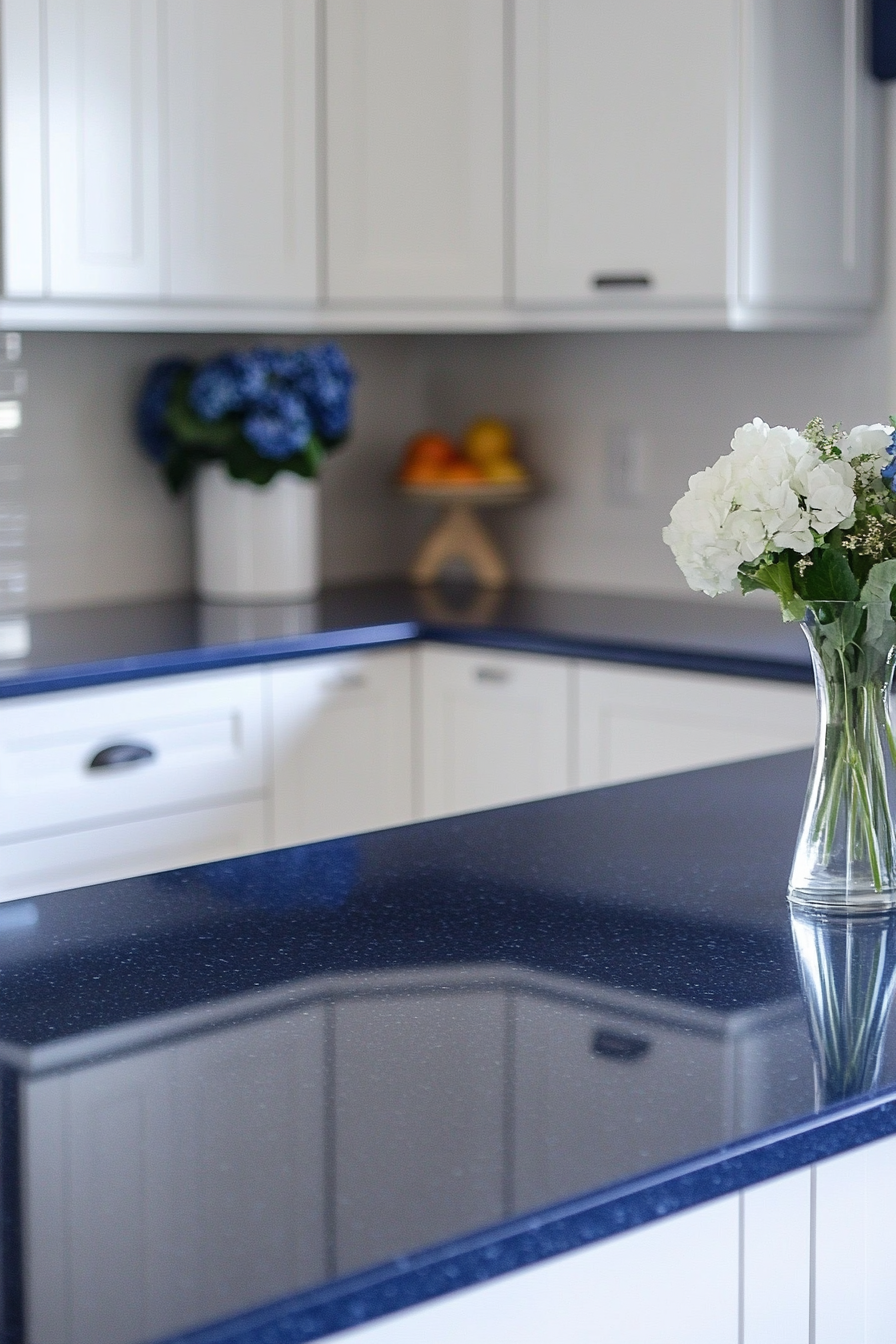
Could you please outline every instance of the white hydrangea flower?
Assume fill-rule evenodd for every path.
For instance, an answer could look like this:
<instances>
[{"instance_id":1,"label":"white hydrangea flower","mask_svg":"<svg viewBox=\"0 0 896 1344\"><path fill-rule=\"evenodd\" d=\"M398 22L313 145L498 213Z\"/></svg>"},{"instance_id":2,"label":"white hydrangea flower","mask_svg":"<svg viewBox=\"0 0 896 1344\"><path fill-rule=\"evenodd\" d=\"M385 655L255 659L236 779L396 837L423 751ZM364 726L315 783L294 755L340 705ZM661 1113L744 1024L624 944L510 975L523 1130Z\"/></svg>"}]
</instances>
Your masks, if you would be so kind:
<instances>
[{"instance_id":1,"label":"white hydrangea flower","mask_svg":"<svg viewBox=\"0 0 896 1344\"><path fill-rule=\"evenodd\" d=\"M878 470L887 464L889 457L888 449L891 442L893 429L878 423L870 426L862 425L854 427L841 443L841 455L845 461L850 462L856 457L869 455L873 456Z\"/></svg>"},{"instance_id":2,"label":"white hydrangea flower","mask_svg":"<svg viewBox=\"0 0 896 1344\"><path fill-rule=\"evenodd\" d=\"M734 589L741 563L758 561L766 551L792 550L804 556L811 552L819 538L839 525L852 523L856 501L856 474L848 458L883 451L891 436L880 426L858 426L844 442L849 445L842 459L823 459L822 450L795 430L781 425L773 428L758 418L734 432L730 453L690 479L688 493L672 508L670 524L662 533L691 587L713 595Z\"/></svg>"},{"instance_id":3,"label":"white hydrangea flower","mask_svg":"<svg viewBox=\"0 0 896 1344\"><path fill-rule=\"evenodd\" d=\"M852 487L855 481L855 474L848 462L834 461L818 464L805 477L805 498L812 515L812 525L817 532L823 535L853 516L856 500Z\"/></svg>"}]
</instances>

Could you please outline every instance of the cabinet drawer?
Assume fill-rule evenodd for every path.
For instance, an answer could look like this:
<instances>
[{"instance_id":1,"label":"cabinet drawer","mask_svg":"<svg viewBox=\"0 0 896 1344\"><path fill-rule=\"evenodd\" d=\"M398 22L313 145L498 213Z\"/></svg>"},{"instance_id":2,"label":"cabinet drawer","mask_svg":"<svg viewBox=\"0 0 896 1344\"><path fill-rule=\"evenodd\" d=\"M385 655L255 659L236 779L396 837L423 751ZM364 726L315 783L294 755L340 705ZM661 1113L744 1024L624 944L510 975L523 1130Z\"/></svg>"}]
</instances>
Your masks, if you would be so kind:
<instances>
[{"instance_id":1,"label":"cabinet drawer","mask_svg":"<svg viewBox=\"0 0 896 1344\"><path fill-rule=\"evenodd\" d=\"M257 800L117 823L66 834L41 837L0 845L0 901L133 877L257 851L264 847L263 804Z\"/></svg>"},{"instance_id":2,"label":"cabinet drawer","mask_svg":"<svg viewBox=\"0 0 896 1344\"><path fill-rule=\"evenodd\" d=\"M0 836L69 829L74 826L260 791L263 786L262 706L260 672L247 672L177 677L112 687L10 700L0 706Z\"/></svg>"}]
</instances>

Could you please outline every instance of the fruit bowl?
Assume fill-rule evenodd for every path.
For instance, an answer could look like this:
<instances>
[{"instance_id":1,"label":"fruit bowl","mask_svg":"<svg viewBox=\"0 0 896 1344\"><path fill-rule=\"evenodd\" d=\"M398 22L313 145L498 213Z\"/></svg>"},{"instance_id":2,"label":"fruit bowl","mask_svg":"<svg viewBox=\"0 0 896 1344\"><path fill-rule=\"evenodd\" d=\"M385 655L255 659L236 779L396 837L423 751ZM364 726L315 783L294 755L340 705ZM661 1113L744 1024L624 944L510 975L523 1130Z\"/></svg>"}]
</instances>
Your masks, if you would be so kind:
<instances>
[{"instance_id":1,"label":"fruit bowl","mask_svg":"<svg viewBox=\"0 0 896 1344\"><path fill-rule=\"evenodd\" d=\"M455 504L465 504L478 507L514 502L522 499L532 493L532 483L528 480L513 481L439 482L405 482L398 480L397 485L401 493L407 497L430 503Z\"/></svg>"}]
</instances>

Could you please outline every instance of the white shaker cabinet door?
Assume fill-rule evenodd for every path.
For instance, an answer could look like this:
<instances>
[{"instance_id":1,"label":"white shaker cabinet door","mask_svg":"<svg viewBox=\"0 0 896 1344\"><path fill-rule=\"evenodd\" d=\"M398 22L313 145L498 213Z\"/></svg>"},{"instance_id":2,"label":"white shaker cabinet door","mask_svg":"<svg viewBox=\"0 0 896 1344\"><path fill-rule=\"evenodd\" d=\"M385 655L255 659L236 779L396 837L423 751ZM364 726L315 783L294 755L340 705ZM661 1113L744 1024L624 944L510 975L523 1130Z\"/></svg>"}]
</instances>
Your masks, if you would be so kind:
<instances>
[{"instance_id":1,"label":"white shaker cabinet door","mask_svg":"<svg viewBox=\"0 0 896 1344\"><path fill-rule=\"evenodd\" d=\"M738 1248L739 1196L733 1195L448 1295L345 1332L339 1344L472 1344L737 1344L739 1337ZM779 1344L770 1338L762 1344Z\"/></svg>"},{"instance_id":2,"label":"white shaker cabinet door","mask_svg":"<svg viewBox=\"0 0 896 1344\"><path fill-rule=\"evenodd\" d=\"M155 298L160 294L159 52L157 0L46 0L46 111L49 267L49 291L53 296Z\"/></svg>"},{"instance_id":3,"label":"white shaker cabinet door","mask_svg":"<svg viewBox=\"0 0 896 1344\"><path fill-rule=\"evenodd\" d=\"M501 301L503 294L503 0L326 0L326 41L328 292L331 301L352 303Z\"/></svg>"},{"instance_id":4,"label":"white shaker cabinet door","mask_svg":"<svg viewBox=\"0 0 896 1344\"><path fill-rule=\"evenodd\" d=\"M412 821L411 653L403 649L389 652L349 654L298 660L276 666L270 673L273 812L272 845L283 847Z\"/></svg>"},{"instance_id":5,"label":"white shaker cabinet door","mask_svg":"<svg viewBox=\"0 0 896 1344\"><path fill-rule=\"evenodd\" d=\"M141 1344L288 1294L322 1279L325 1267L324 1152L324 1012L319 1008L293 1012L27 1082L23 1085L22 1162L28 1344Z\"/></svg>"},{"instance_id":6,"label":"white shaker cabinet door","mask_svg":"<svg viewBox=\"0 0 896 1344\"><path fill-rule=\"evenodd\" d=\"M168 109L166 143L169 183L170 293L177 298L311 303L316 298L316 29L314 0L163 0Z\"/></svg>"},{"instance_id":7,"label":"white shaker cabinet door","mask_svg":"<svg viewBox=\"0 0 896 1344\"><path fill-rule=\"evenodd\" d=\"M813 688L751 679L580 662L576 668L578 716L576 743L575 786L586 787L623 782L810 746L814 742L816 713Z\"/></svg>"},{"instance_id":8,"label":"white shaker cabinet door","mask_svg":"<svg viewBox=\"0 0 896 1344\"><path fill-rule=\"evenodd\" d=\"M516 298L525 302L644 306L725 302L726 284L729 103L733 88L734 13L729 0L631 0L624 4L577 0L516 0Z\"/></svg>"},{"instance_id":9,"label":"white shaker cabinet door","mask_svg":"<svg viewBox=\"0 0 896 1344\"><path fill-rule=\"evenodd\" d=\"M421 650L421 703L422 811L425 817L482 809L564 792L569 786L569 664L561 658L428 646Z\"/></svg>"}]
</instances>

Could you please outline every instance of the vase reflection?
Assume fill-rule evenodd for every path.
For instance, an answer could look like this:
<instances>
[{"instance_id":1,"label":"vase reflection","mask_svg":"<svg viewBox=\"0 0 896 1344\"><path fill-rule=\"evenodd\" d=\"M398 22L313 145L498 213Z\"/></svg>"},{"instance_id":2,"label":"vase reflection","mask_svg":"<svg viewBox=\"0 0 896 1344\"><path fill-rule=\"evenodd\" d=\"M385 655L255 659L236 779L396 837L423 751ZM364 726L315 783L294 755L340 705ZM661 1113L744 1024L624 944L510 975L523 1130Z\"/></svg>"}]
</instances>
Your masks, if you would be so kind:
<instances>
[{"instance_id":1,"label":"vase reflection","mask_svg":"<svg viewBox=\"0 0 896 1344\"><path fill-rule=\"evenodd\" d=\"M896 986L896 914L840 916L793 909L791 916L793 937L815 1061L816 1105L820 1107L876 1090L880 1076L888 1021Z\"/></svg>"}]
</instances>

